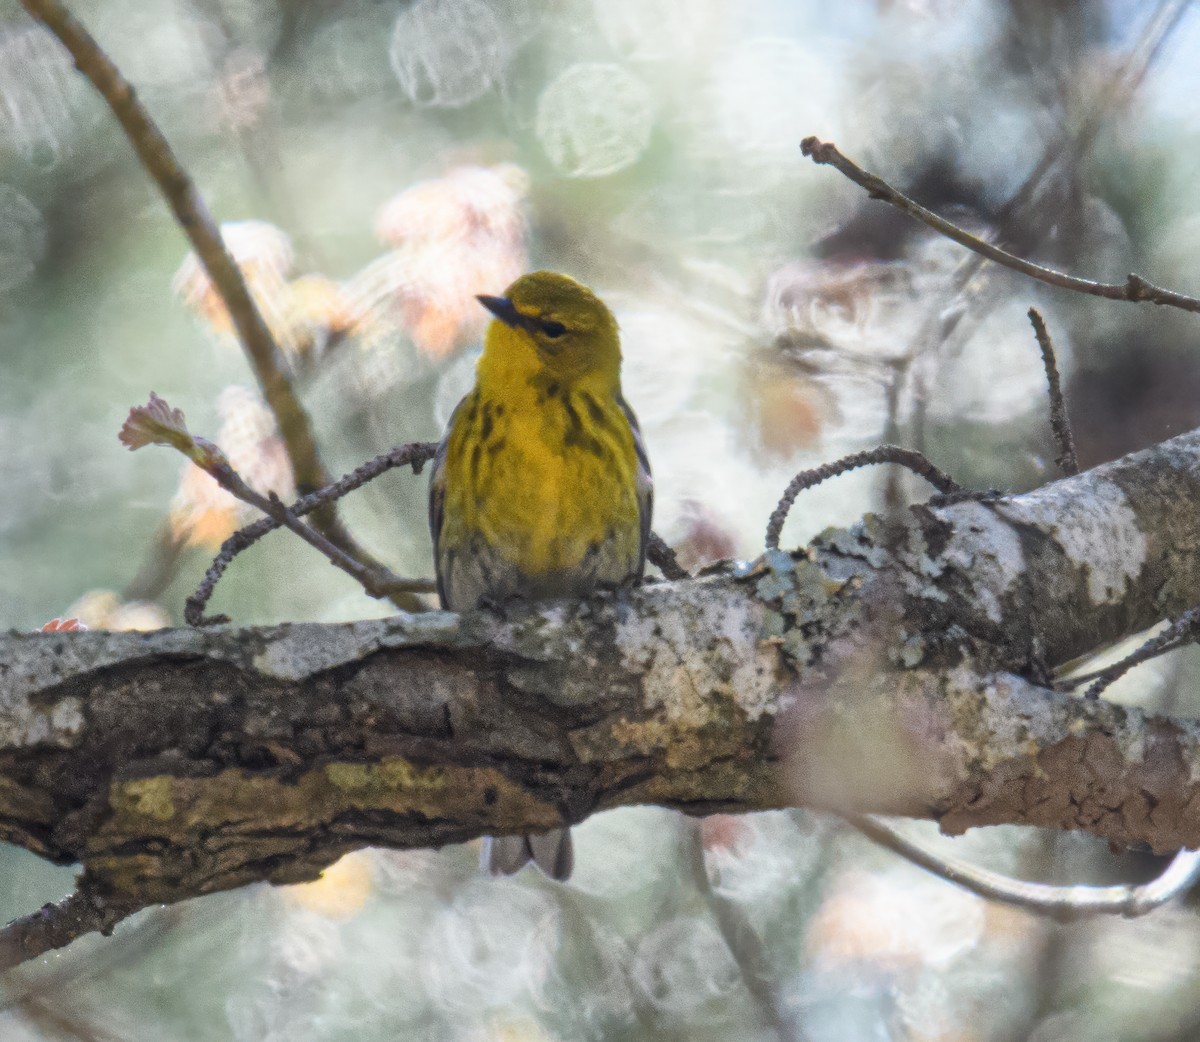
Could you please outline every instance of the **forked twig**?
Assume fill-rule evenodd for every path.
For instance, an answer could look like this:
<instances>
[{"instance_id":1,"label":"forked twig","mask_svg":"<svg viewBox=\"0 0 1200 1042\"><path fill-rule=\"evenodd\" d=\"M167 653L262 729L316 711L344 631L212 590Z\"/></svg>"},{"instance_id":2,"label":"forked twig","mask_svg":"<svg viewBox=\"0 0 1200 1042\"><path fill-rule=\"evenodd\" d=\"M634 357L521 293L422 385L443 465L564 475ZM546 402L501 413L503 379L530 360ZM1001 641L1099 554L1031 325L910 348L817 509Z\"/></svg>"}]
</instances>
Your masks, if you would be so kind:
<instances>
[{"instance_id":1,"label":"forked twig","mask_svg":"<svg viewBox=\"0 0 1200 1042\"><path fill-rule=\"evenodd\" d=\"M376 585L376 576L374 572L351 557L316 530L303 522L273 492L265 496L250 488L228 462L222 462L207 470L221 486L241 501L255 507L271 518L278 524L287 528L325 556L335 566L356 580L370 596L383 598L387 596L386 591Z\"/></svg>"},{"instance_id":2,"label":"forked twig","mask_svg":"<svg viewBox=\"0 0 1200 1042\"><path fill-rule=\"evenodd\" d=\"M286 509L293 518L299 518L353 491L387 471L396 467L409 466L418 474L437 451L437 443L409 443L374 458L333 483L298 499ZM198 587L185 604L185 620L192 626L210 625L229 621L226 616L205 617L203 612L224 572L235 557L270 532L288 523L279 517L270 515L239 530L226 539ZM382 595L391 596L400 592L431 592L435 586L430 580L398 580L382 590Z\"/></svg>"},{"instance_id":3,"label":"forked twig","mask_svg":"<svg viewBox=\"0 0 1200 1042\"><path fill-rule=\"evenodd\" d=\"M265 495L250 487L233 467L220 447L207 439L190 434L183 412L152 392L146 405L132 408L117 437L133 452L154 444L175 449L208 474L237 499L259 509L275 522L275 527L287 527L357 581L370 596L396 600L398 591L412 593L412 581L396 579L389 571L369 568L347 554L326 537L305 523L273 493ZM309 511L317 510L399 462L423 464L437 450L433 445L422 444L394 450L396 462L390 462L388 453L309 499ZM234 555L255 540L243 539L225 546L232 549L217 573L217 577Z\"/></svg>"},{"instance_id":4,"label":"forked twig","mask_svg":"<svg viewBox=\"0 0 1200 1042\"><path fill-rule=\"evenodd\" d=\"M1047 143L1037 164L1015 193L998 211L995 222L1001 236L1030 225L1031 211L1048 173L1058 165L1073 166L1088 152L1101 128L1106 114L1122 93L1131 93L1142 81L1187 10L1190 0L1162 0L1153 15L1147 19L1143 32L1088 109L1076 130ZM945 301L963 301L985 259L977 253L970 253L950 277L950 289L941 302L935 302L914 341L920 344L932 336L940 349L954 332L962 328L957 319L947 323L946 316L951 313ZM924 395L917 393L912 442L915 448L923 450ZM1032 226L1041 227L1043 222L1034 221ZM978 296L978 286L971 293ZM914 357L911 348L907 356Z\"/></svg>"}]
</instances>

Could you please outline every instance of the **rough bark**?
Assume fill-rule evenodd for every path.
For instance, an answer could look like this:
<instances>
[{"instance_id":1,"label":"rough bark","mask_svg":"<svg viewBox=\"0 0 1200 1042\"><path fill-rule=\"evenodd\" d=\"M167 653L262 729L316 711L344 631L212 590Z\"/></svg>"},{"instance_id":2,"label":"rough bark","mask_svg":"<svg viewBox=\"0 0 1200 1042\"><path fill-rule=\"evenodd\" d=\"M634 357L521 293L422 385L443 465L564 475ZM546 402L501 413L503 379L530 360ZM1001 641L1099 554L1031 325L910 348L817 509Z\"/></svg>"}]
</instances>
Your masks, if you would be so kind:
<instances>
[{"instance_id":1,"label":"rough bark","mask_svg":"<svg viewBox=\"0 0 1200 1042\"><path fill-rule=\"evenodd\" d=\"M261 880L306 880L342 853L366 844L416 848L556 825L619 804L656 803L694 813L752 810L799 804L930 817L949 831L998 822L1023 822L1085 830L1121 844L1146 843L1158 850L1200 845L1200 727L1054 692L1044 685L1049 669L1192 605L1200 586L1200 432L1094 471L998 502L917 507L890 521L870 516L850 529L827 532L803 552L772 552L754 564L574 603L521 606L503 613L405 615L357 623L128 633L14 634L0 639L0 836L58 862L83 862L92 888L124 907L171 901Z\"/></svg>"}]
</instances>

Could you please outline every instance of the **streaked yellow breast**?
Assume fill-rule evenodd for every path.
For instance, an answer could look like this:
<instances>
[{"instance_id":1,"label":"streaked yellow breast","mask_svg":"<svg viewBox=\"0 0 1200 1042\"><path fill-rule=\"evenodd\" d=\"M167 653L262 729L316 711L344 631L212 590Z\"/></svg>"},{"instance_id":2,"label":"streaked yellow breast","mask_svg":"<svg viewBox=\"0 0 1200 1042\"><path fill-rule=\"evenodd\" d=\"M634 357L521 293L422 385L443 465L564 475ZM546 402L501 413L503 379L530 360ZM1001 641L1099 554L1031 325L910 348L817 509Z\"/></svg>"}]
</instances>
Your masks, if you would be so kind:
<instances>
[{"instance_id":1,"label":"streaked yellow breast","mask_svg":"<svg viewBox=\"0 0 1200 1042\"><path fill-rule=\"evenodd\" d=\"M444 515L441 538L445 545L463 545L477 532L499 559L530 579L535 590L540 577L561 576L570 586L570 574L578 569L583 588L561 592L584 593L596 581L617 582L635 572L640 554L640 523L637 490L637 454L628 420L615 397L584 388L566 386L541 376L517 388L509 382L501 395L477 387L456 414L447 449ZM597 554L602 554L607 574L594 575Z\"/></svg>"}]
</instances>

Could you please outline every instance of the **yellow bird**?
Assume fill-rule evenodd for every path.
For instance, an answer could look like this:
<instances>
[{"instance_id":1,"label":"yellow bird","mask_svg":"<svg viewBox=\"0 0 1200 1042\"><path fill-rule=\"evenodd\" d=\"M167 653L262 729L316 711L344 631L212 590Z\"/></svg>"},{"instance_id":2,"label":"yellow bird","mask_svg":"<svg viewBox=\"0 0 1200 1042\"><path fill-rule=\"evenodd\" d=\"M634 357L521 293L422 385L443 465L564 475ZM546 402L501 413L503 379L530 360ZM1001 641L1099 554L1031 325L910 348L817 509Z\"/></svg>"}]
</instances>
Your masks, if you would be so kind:
<instances>
[{"instance_id":1,"label":"yellow bird","mask_svg":"<svg viewBox=\"0 0 1200 1042\"><path fill-rule=\"evenodd\" d=\"M566 275L541 270L518 278L500 297L477 297L492 314L473 388L455 409L434 461L430 494L430 518L438 590L443 607L458 611L515 598L534 600L583 597L600 588L637 581L643 573L651 520L652 488L649 465L635 417L621 396L619 327L608 307L586 287ZM484 863L492 873L509 875L531 860L553 879L568 879L574 862L569 829L556 829L544 835L490 838L485 844Z\"/></svg>"}]
</instances>

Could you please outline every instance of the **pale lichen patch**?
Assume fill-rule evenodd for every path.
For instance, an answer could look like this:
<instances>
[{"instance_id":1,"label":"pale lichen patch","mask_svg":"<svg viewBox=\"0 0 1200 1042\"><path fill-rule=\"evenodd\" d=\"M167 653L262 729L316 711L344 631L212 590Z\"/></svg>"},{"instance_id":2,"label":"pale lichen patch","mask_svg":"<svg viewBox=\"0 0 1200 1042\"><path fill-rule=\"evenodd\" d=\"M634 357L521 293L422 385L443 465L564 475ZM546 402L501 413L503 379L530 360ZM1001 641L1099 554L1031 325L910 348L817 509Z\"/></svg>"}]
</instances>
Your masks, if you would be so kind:
<instances>
[{"instance_id":1,"label":"pale lichen patch","mask_svg":"<svg viewBox=\"0 0 1200 1042\"><path fill-rule=\"evenodd\" d=\"M49 740L51 732L50 721L44 713L35 709L24 700L16 701L10 707L0 698L0 746L13 747L42 744Z\"/></svg>"},{"instance_id":2,"label":"pale lichen patch","mask_svg":"<svg viewBox=\"0 0 1200 1042\"><path fill-rule=\"evenodd\" d=\"M24 698L16 698L7 703L0 697L0 746L27 746L42 745L71 746L75 738L83 732L85 725L81 699L68 697L45 708L32 704Z\"/></svg>"},{"instance_id":3,"label":"pale lichen patch","mask_svg":"<svg viewBox=\"0 0 1200 1042\"><path fill-rule=\"evenodd\" d=\"M1032 753L1054 748L1066 740L1084 740L1099 735L1110 741L1125 769L1144 764L1147 753L1147 717L1137 708L1064 696L1048 699L1045 690L1015 676L997 674L990 677L991 693L978 701L978 763L984 771L992 770L1016 748L1026 747ZM1179 740L1195 743L1200 730L1193 725L1179 723L1188 730ZM960 732L968 732L970 728L960 727ZM958 687L957 677L950 686Z\"/></svg>"},{"instance_id":4,"label":"pale lichen patch","mask_svg":"<svg viewBox=\"0 0 1200 1042\"><path fill-rule=\"evenodd\" d=\"M1146 562L1148 543L1126 494L1115 482L1093 476L1082 493L1066 497L1054 486L1048 486L1015 498L995 508L1011 520L1038 528L1053 537L1068 559L1086 574L1088 594L1094 605L1115 604L1125 595L1127 586L1137 578Z\"/></svg>"},{"instance_id":5,"label":"pale lichen patch","mask_svg":"<svg viewBox=\"0 0 1200 1042\"><path fill-rule=\"evenodd\" d=\"M52 745L62 747L72 747L86 726L80 699L55 690L75 678L136 659L143 651L148 634L93 632L65 634L59 633L13 634L17 641L13 654L0 659L0 746ZM177 630L154 633L153 639L164 657L186 642L187 635L177 636ZM30 696L38 692L48 693L35 701Z\"/></svg>"},{"instance_id":6,"label":"pale lichen patch","mask_svg":"<svg viewBox=\"0 0 1200 1042\"><path fill-rule=\"evenodd\" d=\"M702 726L719 714L711 700L714 695L726 695L752 720L774 709L774 651L761 643L762 613L748 599L711 584L700 583L669 612L626 617L616 622L615 645L625 669L644 673L643 686L650 709L662 712L668 720Z\"/></svg>"},{"instance_id":7,"label":"pale lichen patch","mask_svg":"<svg viewBox=\"0 0 1200 1042\"><path fill-rule=\"evenodd\" d=\"M1025 561L1019 538L1011 523L998 515L994 509L981 503L964 503L947 512L953 523L953 531L941 554L943 561L969 576L977 605L992 622L1003 622L1001 600L1016 587L1024 571Z\"/></svg>"},{"instance_id":8,"label":"pale lichen patch","mask_svg":"<svg viewBox=\"0 0 1200 1042\"><path fill-rule=\"evenodd\" d=\"M285 624L263 632L263 639L250 658L248 665L261 675L285 681L301 680L315 673L365 659L381 649L447 645L471 641L462 624L462 617L454 613L438 611L414 615L402 614L380 619L370 619L337 625L306 623Z\"/></svg>"},{"instance_id":9,"label":"pale lichen patch","mask_svg":"<svg viewBox=\"0 0 1200 1042\"><path fill-rule=\"evenodd\" d=\"M55 704L50 714L50 723L54 730L61 734L74 736L81 732L85 725L85 720L82 707L82 702L79 698L68 697Z\"/></svg>"},{"instance_id":10,"label":"pale lichen patch","mask_svg":"<svg viewBox=\"0 0 1200 1042\"><path fill-rule=\"evenodd\" d=\"M340 627L329 627L306 623L283 626L271 633L251 660L251 667L261 675L287 681L303 679L315 671L358 660L377 646L372 640L382 629L379 619Z\"/></svg>"}]
</instances>

